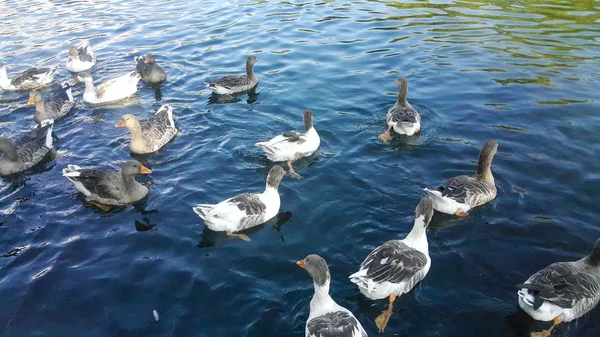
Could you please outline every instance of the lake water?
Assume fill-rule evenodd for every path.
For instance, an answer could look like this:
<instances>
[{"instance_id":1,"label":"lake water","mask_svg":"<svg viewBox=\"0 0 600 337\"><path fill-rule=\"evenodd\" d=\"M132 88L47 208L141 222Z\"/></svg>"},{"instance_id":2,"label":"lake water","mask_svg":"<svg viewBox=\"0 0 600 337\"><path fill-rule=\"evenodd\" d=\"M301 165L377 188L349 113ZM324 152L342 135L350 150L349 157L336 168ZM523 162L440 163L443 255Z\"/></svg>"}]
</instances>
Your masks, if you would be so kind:
<instances>
[{"instance_id":1,"label":"lake water","mask_svg":"<svg viewBox=\"0 0 600 337\"><path fill-rule=\"evenodd\" d=\"M100 82L134 68L133 56L152 52L170 75L159 93L141 82L133 105L94 109L80 102L69 117L55 124L56 157L27 174L0 181L0 336L303 336L313 289L310 277L293 263L313 252L327 259L332 273L332 297L355 314L371 336L379 336L373 319L387 307L387 301L367 301L347 278L374 247L389 239L402 238L410 229L422 188L435 185L454 175L474 173L479 149L486 139L497 138L500 146L492 166L499 192L496 200L473 211L466 219L435 215L428 233L432 266L426 280L396 302L385 336L526 336L550 325L533 321L518 308L515 285L552 262L574 260L588 253L599 236L600 142L600 3L592 1L433 1L395 2L337 1L0 1L0 60L9 67L9 74L34 66L60 66L57 81L73 79L64 68L68 47L82 38L89 39L99 58L93 76ZM302 111L310 107L323 144L316 155L294 165L303 180L284 179L280 187L282 201L280 218L250 232L251 242L230 239L208 230L190 208L197 203L213 203L241 192L262 190L270 163L254 144L289 129L302 129ZM106 213L87 204L60 172L68 164L116 169L129 158L128 133L113 126L127 112L147 119L162 104L171 103L181 133L158 154L138 158L154 172L138 179L152 188L143 204ZM409 81L409 101L422 113L422 135L408 139L397 136L389 145L376 139L385 129L385 114L396 98L395 79L404 75ZM258 57L255 69L260 81L256 94L226 101L213 98L202 82L227 74L242 74L247 55ZM27 106L27 93L0 93L0 133L12 138L33 127L33 106ZM553 336L600 336L600 308L577 321L558 327ZM84 86L78 84L74 93L80 101Z\"/></svg>"}]
</instances>

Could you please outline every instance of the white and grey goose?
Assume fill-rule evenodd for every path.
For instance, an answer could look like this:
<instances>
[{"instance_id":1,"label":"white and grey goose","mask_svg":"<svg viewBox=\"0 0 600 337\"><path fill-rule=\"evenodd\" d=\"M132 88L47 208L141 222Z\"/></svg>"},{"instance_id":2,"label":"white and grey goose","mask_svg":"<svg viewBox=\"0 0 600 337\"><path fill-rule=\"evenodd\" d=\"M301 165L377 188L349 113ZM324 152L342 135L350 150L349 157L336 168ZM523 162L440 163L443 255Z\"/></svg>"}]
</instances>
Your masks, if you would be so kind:
<instances>
[{"instance_id":1,"label":"white and grey goose","mask_svg":"<svg viewBox=\"0 0 600 337\"><path fill-rule=\"evenodd\" d=\"M43 120L50 119L56 120L66 116L75 104L74 101L71 90L71 84L65 81L62 85L56 87L50 94L47 100L43 99L42 94L38 91L31 91L29 97L28 104L35 104L35 112L33 118L36 123L40 124Z\"/></svg>"},{"instance_id":2,"label":"white and grey goose","mask_svg":"<svg viewBox=\"0 0 600 337\"><path fill-rule=\"evenodd\" d=\"M32 90L44 87L50 84L54 79L54 75L58 68L57 67L49 68L31 68L21 73L15 74L10 80L8 76L6 66L0 61L0 88L6 91Z\"/></svg>"},{"instance_id":3,"label":"white and grey goose","mask_svg":"<svg viewBox=\"0 0 600 337\"><path fill-rule=\"evenodd\" d=\"M62 171L63 175L72 182L78 191L84 194L86 201L96 206L105 211L109 211L112 206L121 206L137 202L145 197L148 193L148 188L135 180L135 176L142 174L149 174L153 172L135 160L130 160L125 163L120 172L110 172L94 169L87 169L74 165L70 165Z\"/></svg>"},{"instance_id":4,"label":"white and grey goose","mask_svg":"<svg viewBox=\"0 0 600 337\"><path fill-rule=\"evenodd\" d=\"M192 208L196 214L205 221L207 227L214 231L226 231L228 236L233 236L238 237L246 241L250 241L250 238L245 234L232 234L235 232L259 225L269 220L277 215L280 209L280 197L278 192L278 188L281 181L286 172L281 166L275 165L270 170L267 176L265 189L263 193L244 193L225 200L217 204L199 204Z\"/></svg>"},{"instance_id":5,"label":"white and grey goose","mask_svg":"<svg viewBox=\"0 0 600 337\"><path fill-rule=\"evenodd\" d=\"M591 253L579 260L571 262L560 262L554 263L532 275L522 284L517 285L518 290L518 302L520 307L535 320L544 321L553 321L552 327L541 332L532 333L531 337L544 337L549 336L555 327L562 322L567 322L577 319L595 307L600 300L600 240L597 240Z\"/></svg>"},{"instance_id":6,"label":"white and grey goose","mask_svg":"<svg viewBox=\"0 0 600 337\"><path fill-rule=\"evenodd\" d=\"M130 152L138 154L145 154L157 151L170 141L176 135L178 130L175 126L172 114L172 107L169 105L163 105L146 123L143 128L134 115L129 114L123 115L121 119L114 127L127 127L131 133Z\"/></svg>"},{"instance_id":7,"label":"white and grey goose","mask_svg":"<svg viewBox=\"0 0 600 337\"><path fill-rule=\"evenodd\" d=\"M312 278L314 283L314 294L310 302L310 310L305 329L305 337L367 337L368 335L360 323L352 313L347 309L337 304L331 297L329 293L331 279L329 269L325 260L318 255L312 254L297 262L298 265L306 270Z\"/></svg>"},{"instance_id":8,"label":"white and grey goose","mask_svg":"<svg viewBox=\"0 0 600 337\"><path fill-rule=\"evenodd\" d=\"M467 176L463 175L452 178L447 181L440 186L434 189L425 188L424 190L432 200L434 209L440 212L448 214L453 214L462 217L467 216L470 209L484 204L492 200L496 197L497 191L493 175L491 169L492 160L497 151L498 145L496 140L492 139L485 142L480 152L479 156L477 172L474 176Z\"/></svg>"},{"instance_id":9,"label":"white and grey goose","mask_svg":"<svg viewBox=\"0 0 600 337\"><path fill-rule=\"evenodd\" d=\"M375 300L389 297L389 308L377 317L376 324L380 331L383 332L392 313L393 303L397 297L409 292L419 282L424 279L430 269L431 261L428 250L428 244L426 229L430 222L433 215L432 201L427 197L423 197L416 208L413 227L409 234L402 240L391 240L374 249L365 259L357 272L349 276L350 280L357 285L361 293L370 299Z\"/></svg>"},{"instance_id":10,"label":"white and grey goose","mask_svg":"<svg viewBox=\"0 0 600 337\"><path fill-rule=\"evenodd\" d=\"M69 49L69 56L66 62L66 70L73 72L79 72L86 71L93 67L96 63L96 58L88 40L82 40L78 46L71 46Z\"/></svg>"},{"instance_id":11,"label":"white and grey goose","mask_svg":"<svg viewBox=\"0 0 600 337\"><path fill-rule=\"evenodd\" d=\"M85 82L85 88L83 96L83 100L87 103L94 104L99 104L108 103L124 99L135 94L137 91L137 85L141 78L140 74L135 71L132 71L118 77L106 81L95 87L92 76L88 73L80 73L75 80L75 83L80 82Z\"/></svg>"},{"instance_id":12,"label":"white and grey goose","mask_svg":"<svg viewBox=\"0 0 600 337\"><path fill-rule=\"evenodd\" d=\"M307 109L304 113L303 119L306 132L304 133L297 131L289 131L277 136L266 142L259 142L255 144L264 151L270 161L281 162L286 161L288 165L290 175L296 178L302 178L293 170L292 162L301 158L312 155L320 146L320 138L313 125L312 119L313 117L312 111Z\"/></svg>"},{"instance_id":13,"label":"white and grey goose","mask_svg":"<svg viewBox=\"0 0 600 337\"><path fill-rule=\"evenodd\" d=\"M388 111L386 117L386 121L388 128L385 133L378 137L385 142L391 139L390 131L393 128L396 133L412 136L420 132L421 124L421 118L418 112L408 103L407 98L408 84L406 79L402 77L396 80L395 82L398 87L398 97L396 103Z\"/></svg>"},{"instance_id":14,"label":"white and grey goose","mask_svg":"<svg viewBox=\"0 0 600 337\"><path fill-rule=\"evenodd\" d=\"M246 75L228 75L211 82L204 82L215 94L227 95L241 93L251 90L257 85L259 81L254 72L254 65L257 61L256 56L249 56L246 61Z\"/></svg>"},{"instance_id":15,"label":"white and grey goose","mask_svg":"<svg viewBox=\"0 0 600 337\"><path fill-rule=\"evenodd\" d=\"M0 175L4 176L24 171L31 168L41 162L52 149L53 145L52 136L53 120L46 120L15 142L13 142L6 138L0 136L0 152L2 152L2 156L0 159Z\"/></svg>"}]
</instances>

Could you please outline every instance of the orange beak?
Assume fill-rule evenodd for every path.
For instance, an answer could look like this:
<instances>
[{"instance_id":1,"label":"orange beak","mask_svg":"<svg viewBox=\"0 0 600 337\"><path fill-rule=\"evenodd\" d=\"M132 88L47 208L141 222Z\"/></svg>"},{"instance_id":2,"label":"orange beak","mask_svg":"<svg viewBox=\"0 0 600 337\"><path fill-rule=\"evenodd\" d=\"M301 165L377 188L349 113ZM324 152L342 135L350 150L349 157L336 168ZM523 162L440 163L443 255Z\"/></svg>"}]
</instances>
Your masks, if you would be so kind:
<instances>
[{"instance_id":1,"label":"orange beak","mask_svg":"<svg viewBox=\"0 0 600 337\"><path fill-rule=\"evenodd\" d=\"M145 166L141 166L140 171L141 174L148 174L152 173L152 171L146 167Z\"/></svg>"},{"instance_id":2,"label":"orange beak","mask_svg":"<svg viewBox=\"0 0 600 337\"><path fill-rule=\"evenodd\" d=\"M121 119L115 126L115 128L121 127L125 127L125 124L123 120Z\"/></svg>"},{"instance_id":3,"label":"orange beak","mask_svg":"<svg viewBox=\"0 0 600 337\"><path fill-rule=\"evenodd\" d=\"M145 62L146 64L151 62L150 61L148 58L145 58L144 60L144 64Z\"/></svg>"},{"instance_id":4,"label":"orange beak","mask_svg":"<svg viewBox=\"0 0 600 337\"><path fill-rule=\"evenodd\" d=\"M305 264L306 264L305 260L300 260L299 262L298 260L296 264L301 267L304 268Z\"/></svg>"},{"instance_id":5,"label":"orange beak","mask_svg":"<svg viewBox=\"0 0 600 337\"><path fill-rule=\"evenodd\" d=\"M71 54L73 56L77 56L77 52L76 51L72 51Z\"/></svg>"},{"instance_id":6,"label":"orange beak","mask_svg":"<svg viewBox=\"0 0 600 337\"><path fill-rule=\"evenodd\" d=\"M28 104L34 104L34 100L33 97L30 97L28 101Z\"/></svg>"},{"instance_id":7,"label":"orange beak","mask_svg":"<svg viewBox=\"0 0 600 337\"><path fill-rule=\"evenodd\" d=\"M73 82L73 84L79 83L79 79L76 77Z\"/></svg>"}]
</instances>

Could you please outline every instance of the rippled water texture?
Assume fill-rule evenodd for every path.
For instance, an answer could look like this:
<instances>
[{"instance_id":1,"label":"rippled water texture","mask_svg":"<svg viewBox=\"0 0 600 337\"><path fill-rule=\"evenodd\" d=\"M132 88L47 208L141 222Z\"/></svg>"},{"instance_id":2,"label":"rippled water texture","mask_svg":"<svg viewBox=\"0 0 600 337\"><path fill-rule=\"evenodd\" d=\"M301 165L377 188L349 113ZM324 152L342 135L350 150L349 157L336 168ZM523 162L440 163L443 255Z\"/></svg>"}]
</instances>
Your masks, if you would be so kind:
<instances>
[{"instance_id":1,"label":"rippled water texture","mask_svg":"<svg viewBox=\"0 0 600 337\"><path fill-rule=\"evenodd\" d=\"M488 138L498 138L499 150L493 164L499 197L464 219L435 215L429 233L432 266L429 275L415 290L397 300L385 335L418 336L526 336L549 325L534 322L518 308L515 285L551 262L577 259L587 253L599 236L597 214L600 188L599 131L600 8L597 1L489 1L375 2L355 1L295 2L239 1L0 1L0 60L9 67L9 74L33 66L61 66L56 80L73 79L64 68L68 47L82 38L89 39L99 58L93 74L99 82L134 68L133 56L152 52L171 76L158 92L143 83L132 105L93 109L80 102L71 116L55 124L56 157L28 174L0 181L0 336L303 336L313 289L309 276L293 262L313 252L326 257L332 272L332 297L355 313L371 336L379 336L373 320L387 305L387 301L367 301L347 278L372 249L386 240L403 237L410 229L422 187L435 185L454 175L474 173L480 145ZM301 114L311 108L323 144L316 155L295 165L303 180L284 179L281 186L282 212L278 218L249 233L252 243L227 239L223 234L208 231L190 207L197 203L214 203L240 192L261 190L271 164L254 144L288 129L302 129ZM139 158L154 174L138 179L152 188L143 204L106 213L87 205L60 171L68 164L116 169L129 157L127 133L112 126L127 112L147 119L164 102L173 105L180 134L158 154ZM389 145L376 139L385 129L385 113L395 100L395 79L401 75L409 80L409 101L423 114L422 134L415 138L396 137ZM256 73L261 81L255 94L224 101L211 96L202 83L225 74L243 73L246 56L257 55ZM0 133L14 138L34 125L26 93L0 93ZM599 336L600 308L579 320L558 328L554 336ZM83 88L80 83L74 92L80 100Z\"/></svg>"}]
</instances>

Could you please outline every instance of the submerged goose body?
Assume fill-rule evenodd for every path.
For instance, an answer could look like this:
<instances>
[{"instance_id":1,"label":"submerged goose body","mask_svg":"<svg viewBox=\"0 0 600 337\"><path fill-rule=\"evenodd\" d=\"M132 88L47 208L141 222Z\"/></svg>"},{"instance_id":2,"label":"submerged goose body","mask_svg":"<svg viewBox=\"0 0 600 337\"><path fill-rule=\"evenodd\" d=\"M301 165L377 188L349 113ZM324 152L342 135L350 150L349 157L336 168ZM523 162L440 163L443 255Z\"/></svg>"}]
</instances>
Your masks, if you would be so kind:
<instances>
[{"instance_id":1,"label":"submerged goose body","mask_svg":"<svg viewBox=\"0 0 600 337\"><path fill-rule=\"evenodd\" d=\"M517 285L518 290L518 302L520 307L535 320L544 321L554 321L553 325L549 330L531 334L536 337L549 336L555 326L562 322L568 322L578 318L594 308L600 300L600 239L595 245L591 254L579 260L571 262L560 262L554 263L532 275L522 284Z\"/></svg>"},{"instance_id":2,"label":"submerged goose body","mask_svg":"<svg viewBox=\"0 0 600 337\"><path fill-rule=\"evenodd\" d=\"M217 204L200 204L193 207L194 212L205 221L207 227L214 231L225 231L231 236L237 236L245 240L250 240L246 235L235 235L232 233L262 224L274 217L279 213L280 205L280 197L278 191L279 185L285 173L286 173L281 166L277 165L270 169L266 181L266 187L263 193L244 193L225 200Z\"/></svg>"},{"instance_id":3,"label":"submerged goose body","mask_svg":"<svg viewBox=\"0 0 600 337\"><path fill-rule=\"evenodd\" d=\"M85 88L83 96L83 100L87 103L94 104L99 104L108 103L124 99L135 94L137 91L137 85L141 77L137 72L134 71L106 81L96 87L94 84L92 76L87 73L81 73L76 77L76 82L85 82Z\"/></svg>"},{"instance_id":4,"label":"submerged goose body","mask_svg":"<svg viewBox=\"0 0 600 337\"><path fill-rule=\"evenodd\" d=\"M425 188L424 190L432 200L434 209L440 212L448 214L452 214L463 217L468 215L468 211L472 208L482 205L492 200L496 197L497 191L491 169L491 164L494 156L497 151L498 144L496 140L488 140L482 147L479 157L477 173L473 176L458 176L450 179L440 186L434 189Z\"/></svg>"},{"instance_id":5,"label":"submerged goose body","mask_svg":"<svg viewBox=\"0 0 600 337\"><path fill-rule=\"evenodd\" d=\"M96 58L88 40L82 40L78 46L71 46L69 50L69 56L66 62L66 69L71 72L79 72L86 71L92 68L96 63Z\"/></svg>"},{"instance_id":6,"label":"submerged goose body","mask_svg":"<svg viewBox=\"0 0 600 337\"><path fill-rule=\"evenodd\" d=\"M391 139L390 132L392 128L399 134L402 134L412 136L420 132L421 124L421 118L418 112L408 103L407 98L408 84L406 78L400 78L395 81L398 87L398 97L396 103L388 111L386 117L386 121L388 128L386 132L378 137L385 142Z\"/></svg>"},{"instance_id":7,"label":"submerged goose body","mask_svg":"<svg viewBox=\"0 0 600 337\"><path fill-rule=\"evenodd\" d=\"M31 91L28 104L35 104L35 113L33 118L35 122L39 124L44 120L51 119L56 120L66 116L75 104L74 101L71 90L71 86L68 82L64 82L61 86L57 86L50 94L47 100L44 100L40 92L38 91Z\"/></svg>"},{"instance_id":8,"label":"submerged goose body","mask_svg":"<svg viewBox=\"0 0 600 337\"><path fill-rule=\"evenodd\" d=\"M127 127L131 134L130 149L132 153L141 154L151 153L157 151L170 141L176 135L178 131L175 125L172 115L172 107L169 105L163 105L150 120L142 127L134 115L129 114L124 115L114 127Z\"/></svg>"},{"instance_id":9,"label":"submerged goose body","mask_svg":"<svg viewBox=\"0 0 600 337\"><path fill-rule=\"evenodd\" d=\"M360 323L352 313L347 309L339 305L333 300L329 294L330 284L331 279L329 269L325 260L321 257L312 253L304 259L297 262L297 265L305 269L313 279L314 289L314 294L310 302L310 310L305 329L305 337L367 337L368 335Z\"/></svg>"},{"instance_id":10,"label":"submerged goose body","mask_svg":"<svg viewBox=\"0 0 600 337\"><path fill-rule=\"evenodd\" d=\"M54 75L58 68L31 68L21 73L15 75L9 80L6 67L1 61L0 63L0 88L6 91L33 90L44 87L52 83L54 79Z\"/></svg>"},{"instance_id":11,"label":"submerged goose body","mask_svg":"<svg viewBox=\"0 0 600 337\"><path fill-rule=\"evenodd\" d=\"M431 261L428 250L428 245L426 229L430 222L433 215L433 206L431 200L427 197L423 197L416 208L414 224L410 233L403 240L390 240L373 250L362 263L358 271L349 276L350 280L357 285L361 293L370 299L376 300L389 297L389 308L375 320L380 332L383 332L392 313L392 305L397 296L400 296L408 292L419 282L424 279L430 269Z\"/></svg>"},{"instance_id":12,"label":"submerged goose body","mask_svg":"<svg viewBox=\"0 0 600 337\"><path fill-rule=\"evenodd\" d=\"M253 68L258 59L254 56L249 56L246 61L246 75L231 75L220 78L213 82L207 82L205 83L214 93L224 95L242 93L253 89L259 83L258 79L254 73Z\"/></svg>"},{"instance_id":13,"label":"submerged goose body","mask_svg":"<svg viewBox=\"0 0 600 337\"><path fill-rule=\"evenodd\" d=\"M255 144L264 151L268 159L272 161L279 162L286 161L289 167L289 171L291 175L299 178L300 176L296 174L292 166L292 162L301 158L312 155L320 146L320 138L312 123L312 110L305 110L303 117L306 132L304 133L297 131L288 131L281 134L266 142L259 142Z\"/></svg>"},{"instance_id":14,"label":"submerged goose body","mask_svg":"<svg viewBox=\"0 0 600 337\"><path fill-rule=\"evenodd\" d=\"M161 66L156 63L154 55L150 54L145 57L141 56L134 57L134 61L136 62L136 70L141 76L141 80L146 83L152 84L156 84L165 81L167 78L167 73Z\"/></svg>"},{"instance_id":15,"label":"submerged goose body","mask_svg":"<svg viewBox=\"0 0 600 337\"><path fill-rule=\"evenodd\" d=\"M52 149L53 145L52 138L52 134L53 120L46 120L17 141L13 142L3 137L0 137L0 152L2 152L2 156L0 159L0 175L4 176L24 171L31 168L41 162Z\"/></svg>"},{"instance_id":16,"label":"submerged goose body","mask_svg":"<svg viewBox=\"0 0 600 337\"><path fill-rule=\"evenodd\" d=\"M144 198L148 193L148 188L135 180L135 176L142 174L149 174L153 172L135 160L131 160L126 162L120 172L110 172L94 169L87 169L74 165L70 165L62 171L63 175L73 183L77 190L85 196L86 201L96 205L102 209L107 210L106 206L119 206L134 203Z\"/></svg>"}]
</instances>

